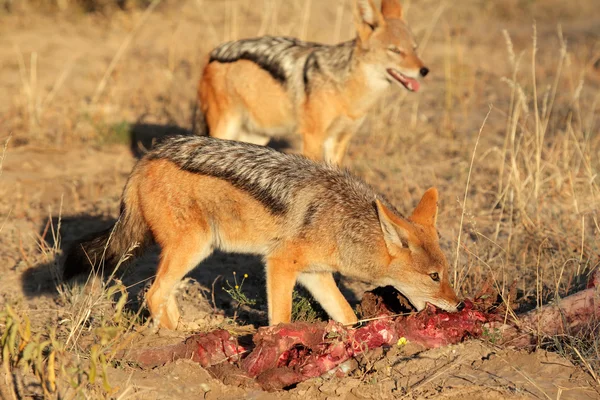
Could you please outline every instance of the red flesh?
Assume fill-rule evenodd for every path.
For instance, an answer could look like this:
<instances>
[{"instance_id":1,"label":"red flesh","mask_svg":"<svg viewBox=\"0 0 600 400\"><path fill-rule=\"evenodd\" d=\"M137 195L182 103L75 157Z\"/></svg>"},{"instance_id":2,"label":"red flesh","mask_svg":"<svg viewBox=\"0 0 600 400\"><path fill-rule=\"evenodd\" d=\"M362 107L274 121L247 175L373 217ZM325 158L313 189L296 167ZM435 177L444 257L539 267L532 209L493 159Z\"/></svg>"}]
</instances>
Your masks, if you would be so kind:
<instances>
[{"instance_id":1,"label":"red flesh","mask_svg":"<svg viewBox=\"0 0 600 400\"><path fill-rule=\"evenodd\" d=\"M243 384L259 384L263 389L270 390L280 389L333 370L345 361L368 350L383 346L394 346L401 337L429 348L433 348L460 342L467 338L476 338L481 336L485 327L498 328L501 335L501 342L521 347L530 345L539 333L551 335L582 330L591 319L600 317L600 305L597 285L600 280L600 272L596 272L590 279L589 288L564 298L557 304L551 304L519 316L519 325L503 325L504 311L485 312L491 308L490 295L477 297L474 303L465 299L465 309L456 313L448 313L430 306L420 313L394 317L378 296L366 296L363 300L363 311L368 308L385 317L373 320L358 328L345 327L335 322L323 323L296 323L260 328L253 338L254 346L242 347L227 331L221 330L192 336L183 343L165 347L132 351L124 357L135 361L142 366L155 366L179 358L190 358L216 373L225 362L238 363L238 367L231 365L236 373L226 372L227 376L236 375ZM540 332L540 321L544 321L541 326L545 331ZM533 329L537 335L529 334Z\"/></svg>"}]
</instances>

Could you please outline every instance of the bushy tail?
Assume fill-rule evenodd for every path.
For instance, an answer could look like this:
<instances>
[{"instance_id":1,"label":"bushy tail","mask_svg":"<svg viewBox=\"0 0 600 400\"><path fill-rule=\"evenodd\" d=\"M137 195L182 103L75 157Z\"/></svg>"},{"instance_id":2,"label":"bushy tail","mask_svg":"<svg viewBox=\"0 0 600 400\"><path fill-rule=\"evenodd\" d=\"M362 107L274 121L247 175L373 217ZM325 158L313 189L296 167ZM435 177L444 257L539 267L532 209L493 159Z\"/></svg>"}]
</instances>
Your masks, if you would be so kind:
<instances>
[{"instance_id":1,"label":"bushy tail","mask_svg":"<svg viewBox=\"0 0 600 400\"><path fill-rule=\"evenodd\" d=\"M151 242L152 238L149 228L142 215L136 190L131 190L134 185L131 178L124 191L121 203L121 213L116 223L111 227L103 231L95 233L81 239L72 245L66 256L63 269L63 279L67 280L81 274L88 274L92 271L96 273L111 273L123 258L128 255L132 258L141 254L144 248Z\"/></svg>"}]
</instances>

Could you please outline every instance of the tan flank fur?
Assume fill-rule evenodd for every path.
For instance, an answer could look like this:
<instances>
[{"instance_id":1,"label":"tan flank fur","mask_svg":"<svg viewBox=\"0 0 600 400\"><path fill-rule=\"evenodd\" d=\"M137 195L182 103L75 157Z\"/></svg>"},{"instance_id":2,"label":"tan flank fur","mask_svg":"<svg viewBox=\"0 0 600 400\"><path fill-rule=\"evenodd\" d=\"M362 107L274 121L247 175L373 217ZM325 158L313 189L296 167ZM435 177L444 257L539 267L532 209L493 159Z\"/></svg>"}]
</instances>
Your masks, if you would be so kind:
<instances>
[{"instance_id":1,"label":"tan flank fur","mask_svg":"<svg viewBox=\"0 0 600 400\"><path fill-rule=\"evenodd\" d=\"M337 287L333 277L334 272L379 286L392 285L400 291L421 311L428 302L446 310L454 311L463 307L448 281L448 264L438 242L436 223L438 193L434 188L427 190L409 218L405 218L386 200L360 179L343 170L296 155L287 155L262 146L203 137L175 137L165 141L139 161L128 180L122 198L121 214L114 228L82 241L71 249L65 262L64 277L69 278L90 268L88 259L93 261L97 270L104 256L104 267L109 268L135 243L148 244L151 237L162 247L156 279L147 294L147 303L153 319L165 328L176 329L180 316L174 295L177 283L216 249L262 255L265 260L269 324L290 322L292 306L292 291L297 282L306 287L331 318L346 324L354 323L357 319L352 309Z\"/></svg>"},{"instance_id":2,"label":"tan flank fur","mask_svg":"<svg viewBox=\"0 0 600 400\"><path fill-rule=\"evenodd\" d=\"M354 20L357 32L356 39L335 45L312 43L285 37L263 37L224 43L212 51L200 81L198 91L200 106L204 114L210 136L223 139L240 140L265 145L271 137L290 131L299 133L303 140L303 153L309 158L341 164L350 140L362 123L368 112L394 82L410 91L417 91L420 85L417 80L429 72L416 53L416 43L402 16L402 8L398 0L383 0L381 10L370 0L354 0Z\"/></svg>"}]
</instances>

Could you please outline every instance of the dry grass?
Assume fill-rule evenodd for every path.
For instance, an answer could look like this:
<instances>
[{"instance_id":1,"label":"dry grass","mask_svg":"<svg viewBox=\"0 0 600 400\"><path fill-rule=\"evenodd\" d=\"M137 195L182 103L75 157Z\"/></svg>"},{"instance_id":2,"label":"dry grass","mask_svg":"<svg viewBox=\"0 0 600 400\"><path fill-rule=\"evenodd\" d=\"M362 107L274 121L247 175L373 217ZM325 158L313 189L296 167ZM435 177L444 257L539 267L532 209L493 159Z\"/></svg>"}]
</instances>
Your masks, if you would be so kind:
<instances>
[{"instance_id":1,"label":"dry grass","mask_svg":"<svg viewBox=\"0 0 600 400\"><path fill-rule=\"evenodd\" d=\"M600 145L597 122L600 108L599 79L593 65L598 58L598 45L577 29L582 14L561 8L552 10L557 1L544 3L515 1L462 5L431 0L407 5L407 16L419 40L424 58L434 66L423 93L414 95L396 91L379 106L351 147L351 168L393 200L402 209L409 210L427 187L437 185L441 194L440 225L455 287L465 295L473 294L490 277L505 300L519 303L522 310L533 308L583 288L588 274L600 266L600 197L598 181ZM60 11L94 10L66 22L70 26L91 25L82 31L78 49L53 55L51 43L34 44L25 36L14 35L13 58L4 61L19 85L7 86L8 97L0 105L5 114L3 132L12 133L14 146L64 147L108 143L132 123L171 124L190 128L196 81L207 50L220 41L262 34L283 34L332 43L352 36L349 4L326 5L319 2L264 0L264 11L249 1L192 1L183 3L165 2L155 10L142 6L159 2L43 1L5 2L12 5L11 26L18 26L21 18L44 21L43 17L26 13L37 4ZM85 290L60 285L56 301L64 310L60 325L53 331L36 325L30 339L26 334L26 313L7 308L0 326L6 328L8 316L19 323L14 334L22 341L4 342L10 357L4 357L5 368L17 368L24 361L23 349L30 343L37 343L40 355L34 370L42 384L42 396L50 395L49 362L54 362L64 381L75 382L69 390L110 397L110 382L102 382L102 371L122 341L140 321L139 315L125 313L126 291L120 282L111 278L107 284L93 278ZM556 350L583 367L599 385L600 343L597 334L598 321L591 321L588 333L541 339L539 345ZM56 226L55 248L30 251L30 256L55 262L60 242ZM102 32L108 45L90 52L86 48ZM593 0L578 3L576 9L593 13ZM517 299L509 298L509 288L516 281ZM561 12L564 26L556 25ZM0 230L11 216L7 212ZM505 33L491 37L490 31ZM70 35L59 32L61 40Z\"/></svg>"},{"instance_id":2,"label":"dry grass","mask_svg":"<svg viewBox=\"0 0 600 400\"><path fill-rule=\"evenodd\" d=\"M40 251L52 270L57 290L56 302L61 308L61 316L56 325L32 324L28 312L20 312L7 304L0 314L0 325L3 329L0 339L4 370L4 379L11 397L15 399L23 397L25 393L32 394L31 384L19 370L32 372L36 381L33 395L44 398L111 398L120 388L113 387L108 380L107 369L113 365L113 360L118 352L122 350L139 335L133 328L145 326L140 315L142 308L135 312L126 309L128 298L127 288L115 276L121 264L129 258L129 252L123 255L114 272L105 279L94 274L90 275L84 285L63 283L60 277L58 262L60 251L60 214L57 227L50 225L54 245L49 248L42 239L39 244Z\"/></svg>"},{"instance_id":3,"label":"dry grass","mask_svg":"<svg viewBox=\"0 0 600 400\"><path fill-rule=\"evenodd\" d=\"M523 311L583 289L589 273L600 266L598 211L600 204L598 180L600 141L596 133L599 99L596 83L586 84L589 60L580 61L569 50L560 25L556 29L556 48L541 48L535 23L530 30L532 41L516 54L510 35L504 30L506 48L503 55L508 74L497 79L507 86L485 81L493 90L492 97L497 99L488 122L482 102L473 104L478 82L473 76L472 65L464 65L465 44L458 44L462 39L447 35L445 59L445 84L444 113L442 117L431 116L433 124L413 125L422 136L415 138L414 132L407 132L404 123L394 126L394 121L401 119L397 106L388 101L381 109L381 117L371 122L371 138L363 146L379 147L372 153L379 154L397 146L401 160L396 168L414 198L431 183L440 186L445 199L456 199L456 206L447 203L441 207L446 210L440 220L442 226L459 228L446 237L448 249L454 248L452 277L456 288L466 294L473 294L490 276L504 300L519 303ZM540 345L554 348L588 369L595 380L600 366L599 341L595 333L599 321L591 321L588 334L555 338L540 338ZM378 181L385 167L374 158L360 160L363 154L355 152L357 167L372 181ZM403 104L403 110L414 110L410 121L418 121L418 110L423 108L422 100L414 100L413 105ZM451 140L435 139L427 130L436 122L444 128L438 134ZM543 52L554 54L553 62L540 65L538 55ZM508 299L509 286L517 284L518 299ZM477 135L476 120L484 121ZM584 349L585 357L575 349ZM460 96L456 92L459 86L463 91Z\"/></svg>"}]
</instances>

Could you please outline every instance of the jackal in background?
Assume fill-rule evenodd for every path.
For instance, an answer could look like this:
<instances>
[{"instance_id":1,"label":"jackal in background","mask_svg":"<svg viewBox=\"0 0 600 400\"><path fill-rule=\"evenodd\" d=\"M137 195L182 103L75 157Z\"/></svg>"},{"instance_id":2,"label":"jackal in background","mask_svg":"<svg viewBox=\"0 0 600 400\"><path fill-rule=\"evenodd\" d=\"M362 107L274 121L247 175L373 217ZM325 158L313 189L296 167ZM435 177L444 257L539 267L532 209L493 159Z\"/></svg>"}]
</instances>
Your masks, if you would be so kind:
<instances>
[{"instance_id":1,"label":"jackal in background","mask_svg":"<svg viewBox=\"0 0 600 400\"><path fill-rule=\"evenodd\" d=\"M213 50L198 87L200 104L210 135L217 138L246 141L265 145L272 136L295 130L303 137L303 152L307 157L340 164L345 154L349 141L362 123L370 109L393 82L411 91L419 91L418 78L426 76L429 71L417 55L415 41L408 27L402 18L402 8L398 0L383 0L380 11L371 0L354 0L354 12L357 37L353 40L335 45L312 43L286 37L262 37L225 43Z\"/></svg>"},{"instance_id":2,"label":"jackal in background","mask_svg":"<svg viewBox=\"0 0 600 400\"><path fill-rule=\"evenodd\" d=\"M314 162L300 155L287 155L263 146L211 138L186 136L169 138L145 155L133 169L122 194L121 213L114 227L94 235L73 246L66 256L63 275L65 279L92 269L111 268L137 242L139 252L154 239L162 249L156 279L146 295L151 316L163 327L176 329L179 317L174 288L183 277L216 249L232 252L263 254L265 260L269 324L290 322L293 288L297 281L306 287L332 318L343 323L356 323L356 315L337 287L333 277L334 272L379 286L392 285L405 295L418 310L424 309L426 301L450 312L464 307L448 282L448 264L438 242L436 223L438 193L434 188L427 190L409 218L405 218L368 185L348 172L327 164Z\"/></svg>"}]
</instances>

